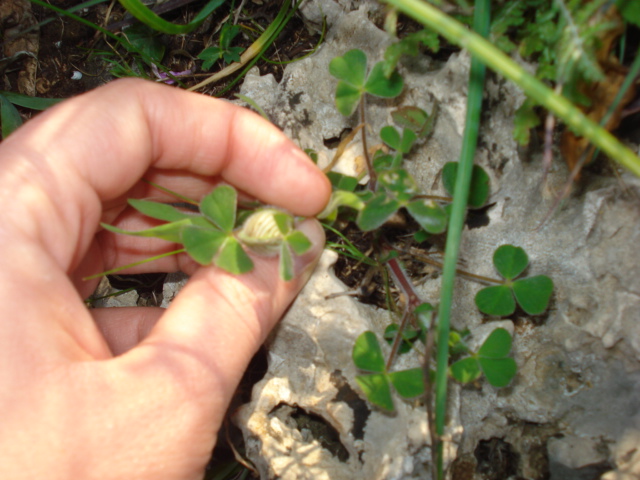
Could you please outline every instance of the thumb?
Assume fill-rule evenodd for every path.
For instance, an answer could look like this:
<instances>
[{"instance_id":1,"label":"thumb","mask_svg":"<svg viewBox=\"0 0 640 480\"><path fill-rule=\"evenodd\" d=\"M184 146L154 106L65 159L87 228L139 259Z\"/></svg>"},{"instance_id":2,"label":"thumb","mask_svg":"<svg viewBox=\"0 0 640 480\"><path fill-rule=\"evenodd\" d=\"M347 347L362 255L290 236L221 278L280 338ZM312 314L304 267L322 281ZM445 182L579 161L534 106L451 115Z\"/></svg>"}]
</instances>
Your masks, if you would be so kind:
<instances>
[{"instance_id":1,"label":"thumb","mask_svg":"<svg viewBox=\"0 0 640 480\"><path fill-rule=\"evenodd\" d=\"M157 361L176 363L174 371L182 372L190 385L198 384L198 395L205 395L208 400L221 405L218 413L221 419L238 383L250 360L309 278L320 256L324 243L324 231L316 219L307 219L297 227L312 241L312 247L303 255L296 258L295 277L288 283L279 278L278 258L254 257L254 269L247 274L233 275L214 267L203 268L197 271L160 319L144 342L127 354L149 347L157 349L154 355L144 355L143 358L153 358Z\"/></svg>"},{"instance_id":2,"label":"thumb","mask_svg":"<svg viewBox=\"0 0 640 480\"><path fill-rule=\"evenodd\" d=\"M107 362L79 362L74 365L70 398L81 399L73 403L73 412L63 415L65 429L72 419L84 417L76 412L100 412L88 422L92 433L78 433L68 438L73 445L67 449L83 461L96 459L76 452L92 451L89 447L98 445L108 463L92 470L94 478L124 478L121 472L129 472L126 478L201 478L231 398L248 363L265 338L308 279L320 255L324 241L324 232L316 220L306 220L299 227L312 241L312 249L297 259L295 279L288 283L279 279L278 258L254 258L254 271L243 275L231 275L215 267L199 268L140 344ZM130 474L136 468L141 469L141 474ZM96 437L94 432L104 432Z\"/></svg>"}]
</instances>

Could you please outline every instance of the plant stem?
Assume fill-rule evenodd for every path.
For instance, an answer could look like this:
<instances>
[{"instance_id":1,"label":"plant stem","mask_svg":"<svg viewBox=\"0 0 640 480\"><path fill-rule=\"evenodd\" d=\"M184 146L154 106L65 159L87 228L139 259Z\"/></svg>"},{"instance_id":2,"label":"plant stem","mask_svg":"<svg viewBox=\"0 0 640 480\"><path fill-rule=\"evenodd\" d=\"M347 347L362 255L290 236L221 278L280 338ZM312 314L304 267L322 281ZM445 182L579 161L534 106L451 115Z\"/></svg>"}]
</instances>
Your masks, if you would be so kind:
<instances>
[{"instance_id":1,"label":"plant stem","mask_svg":"<svg viewBox=\"0 0 640 480\"><path fill-rule=\"evenodd\" d=\"M455 276L461 238L466 212L479 127L485 74L485 66L478 58L474 57L471 64L464 136L456 179L454 195L446 242L437 329L436 355L435 404L435 426L437 437L436 451L438 480L444 478L443 461L443 439L446 418L447 388L448 373L450 320ZM490 4L489 0L476 0L474 14L474 30L481 35L487 35L489 30L489 20Z\"/></svg>"},{"instance_id":2,"label":"plant stem","mask_svg":"<svg viewBox=\"0 0 640 480\"><path fill-rule=\"evenodd\" d=\"M401 289L406 298L406 304L409 309L409 311L413 313L417 307L423 303L420 298L407 274L402 267L399 260L396 258L392 258L387 263L388 269L396 286Z\"/></svg>"},{"instance_id":3,"label":"plant stem","mask_svg":"<svg viewBox=\"0 0 640 480\"><path fill-rule=\"evenodd\" d=\"M433 385L431 373L431 364L435 342L435 330L436 312L432 310L425 346L425 353L423 367L423 378L425 386L425 401L427 412L429 432L432 444L432 461L431 468L433 480L436 480L438 471L436 457L436 452L433 446L439 438L436 432L433 400Z\"/></svg>"},{"instance_id":4,"label":"plant stem","mask_svg":"<svg viewBox=\"0 0 640 480\"><path fill-rule=\"evenodd\" d=\"M442 270L444 265L440 262L428 256L428 254L422 254L394 247L393 248L397 251L409 255L416 260L436 267ZM496 284L500 285L505 283L503 280L493 278L475 274L456 268L456 274L467 277L471 280L486 284Z\"/></svg>"},{"instance_id":5,"label":"plant stem","mask_svg":"<svg viewBox=\"0 0 640 480\"><path fill-rule=\"evenodd\" d=\"M421 194L420 195L416 195L412 198L417 199L425 199L439 201L449 203L453 200L452 199L451 197L435 195Z\"/></svg>"},{"instance_id":6,"label":"plant stem","mask_svg":"<svg viewBox=\"0 0 640 480\"><path fill-rule=\"evenodd\" d=\"M394 340L390 354L386 364L386 369L389 370L396 355L399 347L402 341L404 329L408 320L413 317L415 311L423 302L401 264L397 258L392 258L387 263L387 269L390 273L393 280L396 285L402 292L405 298L405 306L396 336Z\"/></svg>"},{"instance_id":7,"label":"plant stem","mask_svg":"<svg viewBox=\"0 0 640 480\"><path fill-rule=\"evenodd\" d=\"M528 73L499 49L480 36L468 30L461 24L435 7L419 0L383 0L423 24L433 29L455 44L467 50L476 58L498 73L517 84L526 94L561 119L577 134L585 137L616 161L636 175L640 177L640 158L607 131L586 117L580 110L564 97L555 93L532 75Z\"/></svg>"},{"instance_id":8,"label":"plant stem","mask_svg":"<svg viewBox=\"0 0 640 480\"><path fill-rule=\"evenodd\" d=\"M157 255L153 257L148 258L132 263L106 271L96 274L81 278L85 281L113 274L114 273L120 272L126 269L132 268L136 266L169 256L174 255L186 252L185 248L176 250Z\"/></svg>"},{"instance_id":9,"label":"plant stem","mask_svg":"<svg viewBox=\"0 0 640 480\"><path fill-rule=\"evenodd\" d=\"M359 105L360 113L360 123L362 126L361 135L363 150L363 155L365 159L367 169L369 176L369 180L368 187L370 190L375 192L377 187L377 176L375 172L370 158L368 154L368 147L366 137L366 132L367 128L366 121L366 95L362 95Z\"/></svg>"}]
</instances>

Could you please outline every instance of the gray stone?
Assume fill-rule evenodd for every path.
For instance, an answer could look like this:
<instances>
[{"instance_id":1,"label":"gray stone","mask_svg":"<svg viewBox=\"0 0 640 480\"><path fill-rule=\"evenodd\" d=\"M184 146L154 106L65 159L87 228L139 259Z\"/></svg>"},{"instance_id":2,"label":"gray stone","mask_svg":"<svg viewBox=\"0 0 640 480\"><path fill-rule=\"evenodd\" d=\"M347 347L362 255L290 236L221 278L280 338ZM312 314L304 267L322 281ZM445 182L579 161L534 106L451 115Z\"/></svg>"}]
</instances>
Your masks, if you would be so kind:
<instances>
[{"instance_id":1,"label":"gray stone","mask_svg":"<svg viewBox=\"0 0 640 480\"><path fill-rule=\"evenodd\" d=\"M92 303L92 307L97 308L124 307L132 307L136 306L140 295L134 290L128 291L123 293L119 290L112 287L105 276L101 280L92 297L97 299Z\"/></svg>"},{"instance_id":2,"label":"gray stone","mask_svg":"<svg viewBox=\"0 0 640 480\"><path fill-rule=\"evenodd\" d=\"M185 286L187 282L189 277L182 272L173 272L168 274L163 285L163 298L162 302L160 306L163 308L167 308L179 291Z\"/></svg>"}]
</instances>

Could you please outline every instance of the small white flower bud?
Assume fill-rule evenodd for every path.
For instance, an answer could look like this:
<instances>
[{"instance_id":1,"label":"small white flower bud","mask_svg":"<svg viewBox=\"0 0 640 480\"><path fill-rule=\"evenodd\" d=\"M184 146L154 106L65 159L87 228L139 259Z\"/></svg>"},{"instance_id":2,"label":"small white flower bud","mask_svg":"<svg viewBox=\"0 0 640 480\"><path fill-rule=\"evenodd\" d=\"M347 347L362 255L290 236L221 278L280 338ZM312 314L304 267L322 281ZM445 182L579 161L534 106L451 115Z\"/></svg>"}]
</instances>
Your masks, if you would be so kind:
<instances>
[{"instance_id":1,"label":"small white flower bud","mask_svg":"<svg viewBox=\"0 0 640 480\"><path fill-rule=\"evenodd\" d=\"M256 211L248 217L240 229L237 233L238 239L257 254L267 256L274 256L278 254L280 250L280 246L284 238L284 234L278 225L278 220L287 234L293 227L293 218L288 214L280 210L273 208L265 208ZM276 216L279 218L276 222Z\"/></svg>"}]
</instances>

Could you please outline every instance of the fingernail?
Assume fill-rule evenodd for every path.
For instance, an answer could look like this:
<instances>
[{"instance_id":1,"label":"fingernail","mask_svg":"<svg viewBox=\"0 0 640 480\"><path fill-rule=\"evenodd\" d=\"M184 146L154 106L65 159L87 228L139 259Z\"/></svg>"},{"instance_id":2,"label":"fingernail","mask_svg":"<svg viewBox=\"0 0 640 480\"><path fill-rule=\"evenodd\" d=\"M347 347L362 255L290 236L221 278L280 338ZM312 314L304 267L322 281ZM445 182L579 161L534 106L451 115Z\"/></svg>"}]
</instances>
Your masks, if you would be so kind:
<instances>
[{"instance_id":1,"label":"fingernail","mask_svg":"<svg viewBox=\"0 0 640 480\"><path fill-rule=\"evenodd\" d=\"M301 256L296 257L295 262L295 274L304 284L309 279L319 259L325 244L325 236L324 231L320 223L315 219L309 218L296 225L296 228L306 235L312 244L311 248Z\"/></svg>"}]
</instances>

